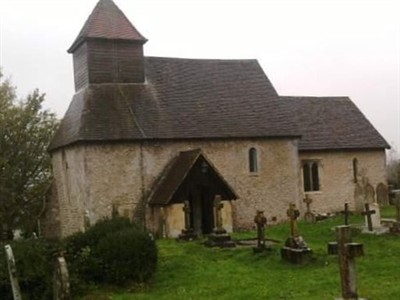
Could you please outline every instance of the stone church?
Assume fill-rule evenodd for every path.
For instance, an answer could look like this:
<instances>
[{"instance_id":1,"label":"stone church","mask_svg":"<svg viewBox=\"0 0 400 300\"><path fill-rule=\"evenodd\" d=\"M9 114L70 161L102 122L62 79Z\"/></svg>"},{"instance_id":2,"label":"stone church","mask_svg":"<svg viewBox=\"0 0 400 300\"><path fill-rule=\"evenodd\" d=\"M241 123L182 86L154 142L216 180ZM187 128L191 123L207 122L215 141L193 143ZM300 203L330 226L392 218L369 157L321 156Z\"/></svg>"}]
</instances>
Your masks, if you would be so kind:
<instances>
[{"instance_id":1,"label":"stone church","mask_svg":"<svg viewBox=\"0 0 400 300\"><path fill-rule=\"evenodd\" d=\"M342 210L346 201L352 209L357 209L366 201L376 201L376 190L386 188L385 167L385 149L389 147L387 143L348 97L288 97L279 95L256 60L188 59L145 56L143 48L147 40L131 23L112 0L100 0L96 6L68 51L73 56L75 95L49 148L53 163L54 183L41 224L43 233L49 236L65 236L82 230L102 218L117 214L128 217L152 231L168 237L177 237L184 227L183 202L190 203L190 226L196 233L209 234L214 226L214 200L217 195L223 200L222 218L225 229L229 231L252 228L256 210L263 210L269 223L285 220L289 203L295 203L304 213L306 195L312 199L311 209L320 213Z\"/></svg>"}]
</instances>

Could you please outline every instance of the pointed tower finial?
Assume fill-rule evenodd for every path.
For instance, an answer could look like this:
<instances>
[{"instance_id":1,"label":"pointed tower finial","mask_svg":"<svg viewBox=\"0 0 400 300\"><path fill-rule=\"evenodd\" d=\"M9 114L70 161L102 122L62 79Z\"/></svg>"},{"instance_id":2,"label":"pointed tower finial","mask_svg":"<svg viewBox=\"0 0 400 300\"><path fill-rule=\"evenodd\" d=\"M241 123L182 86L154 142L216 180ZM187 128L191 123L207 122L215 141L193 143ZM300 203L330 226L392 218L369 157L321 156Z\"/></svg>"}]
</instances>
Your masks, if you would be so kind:
<instances>
[{"instance_id":1,"label":"pointed tower finial","mask_svg":"<svg viewBox=\"0 0 400 300\"><path fill-rule=\"evenodd\" d=\"M143 45L147 40L132 24L120 9L116 5L112 0L100 0L88 18L80 32L68 51L73 54L74 62L75 88L78 90L92 83L144 83L144 68Z\"/></svg>"}]
</instances>

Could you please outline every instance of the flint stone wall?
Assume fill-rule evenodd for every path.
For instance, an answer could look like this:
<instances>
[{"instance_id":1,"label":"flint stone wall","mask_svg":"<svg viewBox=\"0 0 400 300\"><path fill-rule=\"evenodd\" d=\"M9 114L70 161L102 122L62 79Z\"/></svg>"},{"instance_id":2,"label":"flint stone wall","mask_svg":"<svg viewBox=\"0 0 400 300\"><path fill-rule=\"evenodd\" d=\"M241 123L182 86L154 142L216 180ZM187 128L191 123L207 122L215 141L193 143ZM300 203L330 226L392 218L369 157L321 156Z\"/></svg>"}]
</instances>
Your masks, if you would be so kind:
<instances>
[{"instance_id":1,"label":"flint stone wall","mask_svg":"<svg viewBox=\"0 0 400 300\"><path fill-rule=\"evenodd\" d=\"M369 150L364 151L346 151L312 152L302 152L299 154L300 158L300 169L302 168L301 161L306 160L315 160L319 161L320 191L310 192L303 192L303 199L307 193L312 199L311 209L317 212L335 212L344 210L344 203L348 201L350 210L359 210L368 196L366 191L368 184L375 189L380 182L386 184L386 173L385 169L386 161L384 150ZM357 183L354 182L353 163L355 157L358 161L358 166ZM301 190L303 191L303 183L301 183Z\"/></svg>"},{"instance_id":2,"label":"flint stone wall","mask_svg":"<svg viewBox=\"0 0 400 300\"><path fill-rule=\"evenodd\" d=\"M233 230L254 228L253 218L257 209L264 210L268 219L285 220L288 202L297 202L300 198L297 142L289 139L271 140L255 140L171 142L147 142L140 145L136 143L85 145L77 145L53 153L53 167L55 175L60 206L61 235L65 236L84 229L84 215L87 210L92 224L102 217L111 215L113 205L118 207L120 215L128 215L138 220L145 210L145 226L155 231L154 213L148 205L144 206L143 202L153 186L155 181L168 163L181 151L201 148L205 154L236 192L240 199L232 202ZM257 149L259 169L257 173L249 173L248 151L253 147Z\"/></svg>"},{"instance_id":3,"label":"flint stone wall","mask_svg":"<svg viewBox=\"0 0 400 300\"><path fill-rule=\"evenodd\" d=\"M156 233L159 222L158 213L143 202L153 187L155 181L166 166L179 152L200 148L238 195L239 199L232 202L232 229L237 230L254 228L253 219L257 210L264 210L269 224L273 218L278 222L286 219L286 210L290 202L294 202L303 213L306 207L302 200L305 196L302 177L301 160L319 160L320 191L308 193L313 200L311 209L318 212L332 212L342 210L344 202L349 202L351 210L361 205L365 196L363 192L368 183L375 187L381 182L386 183L385 170L385 151L368 151L302 152L298 154L297 141L288 139L272 140L191 141L181 142L177 141L159 142L81 145L73 146L53 153L53 167L57 190L61 236L65 236L84 229L84 217L87 212L92 224L101 218L111 216L112 206L117 207L120 215L128 216L136 221L141 220L145 226ZM258 173L249 173L249 150L252 146L258 151ZM173 208L174 224L178 225L169 228L173 236L180 231L179 223L183 226L183 213ZM357 183L354 183L353 162L354 157L358 159L358 170ZM224 222L224 226L231 226Z\"/></svg>"}]
</instances>

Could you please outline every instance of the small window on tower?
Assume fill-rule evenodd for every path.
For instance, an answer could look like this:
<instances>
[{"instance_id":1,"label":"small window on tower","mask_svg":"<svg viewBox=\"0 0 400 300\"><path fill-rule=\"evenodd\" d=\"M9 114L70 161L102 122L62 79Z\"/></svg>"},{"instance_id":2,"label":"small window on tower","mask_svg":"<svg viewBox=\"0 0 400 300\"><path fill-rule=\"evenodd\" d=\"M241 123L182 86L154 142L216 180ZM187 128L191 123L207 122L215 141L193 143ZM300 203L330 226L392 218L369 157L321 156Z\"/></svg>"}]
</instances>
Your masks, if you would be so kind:
<instances>
[{"instance_id":1,"label":"small window on tower","mask_svg":"<svg viewBox=\"0 0 400 300\"><path fill-rule=\"evenodd\" d=\"M257 149L253 148L250 148L249 153L249 169L250 173L257 173L258 171L258 164Z\"/></svg>"}]
</instances>

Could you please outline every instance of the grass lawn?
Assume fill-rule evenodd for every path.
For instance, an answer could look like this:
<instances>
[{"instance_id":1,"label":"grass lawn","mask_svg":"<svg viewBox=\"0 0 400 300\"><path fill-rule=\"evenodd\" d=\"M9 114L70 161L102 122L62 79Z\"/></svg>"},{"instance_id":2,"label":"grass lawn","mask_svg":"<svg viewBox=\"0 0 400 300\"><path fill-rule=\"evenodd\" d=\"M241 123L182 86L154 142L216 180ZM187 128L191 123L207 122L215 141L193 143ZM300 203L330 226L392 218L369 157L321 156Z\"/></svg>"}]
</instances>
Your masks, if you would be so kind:
<instances>
[{"instance_id":1,"label":"grass lawn","mask_svg":"<svg viewBox=\"0 0 400 300\"><path fill-rule=\"evenodd\" d=\"M126 290L98 289L82 299L144 300L153 299L161 300L166 299L272 299L320 300L333 299L341 295L337 257L327 255L327 243L335 240L333 227L342 223L342 216L314 224L300 223L300 232L315 254L312 261L303 265L292 265L282 261L280 257L280 244L273 246L273 250L267 254L253 254L251 248L220 249L204 247L200 242L179 242L172 240L158 240L159 254L159 265L158 270L152 282L145 286L132 288L130 292ZM357 259L358 294L371 300L400 300L400 236L386 235L382 236L368 235L354 232L352 241L364 243L365 256ZM288 237L289 229L288 224L282 224L267 229L267 237L283 241ZM394 211L391 207L382 209L382 217L394 217ZM255 232L235 233L233 238L255 237ZM350 219L351 223L363 223L363 217L353 215Z\"/></svg>"}]
</instances>

